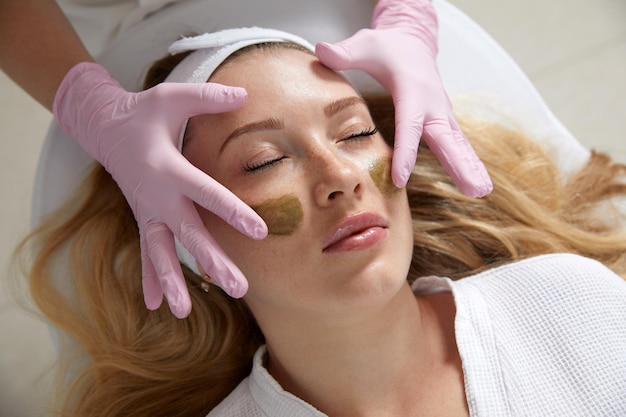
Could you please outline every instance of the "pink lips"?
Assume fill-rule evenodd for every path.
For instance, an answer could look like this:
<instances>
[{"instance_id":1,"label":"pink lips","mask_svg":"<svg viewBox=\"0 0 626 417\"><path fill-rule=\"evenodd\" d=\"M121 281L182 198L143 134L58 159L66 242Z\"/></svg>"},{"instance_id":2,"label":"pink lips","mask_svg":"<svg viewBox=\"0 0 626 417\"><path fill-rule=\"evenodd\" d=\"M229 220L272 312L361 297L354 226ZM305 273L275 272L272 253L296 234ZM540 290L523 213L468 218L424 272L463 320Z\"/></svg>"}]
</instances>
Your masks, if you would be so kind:
<instances>
[{"instance_id":1,"label":"pink lips","mask_svg":"<svg viewBox=\"0 0 626 417\"><path fill-rule=\"evenodd\" d=\"M331 236L325 240L323 252L337 252L359 250L364 250L374 245L384 238L387 234L387 224L384 218L374 213L368 212L362 212L344 218L335 229Z\"/></svg>"}]
</instances>

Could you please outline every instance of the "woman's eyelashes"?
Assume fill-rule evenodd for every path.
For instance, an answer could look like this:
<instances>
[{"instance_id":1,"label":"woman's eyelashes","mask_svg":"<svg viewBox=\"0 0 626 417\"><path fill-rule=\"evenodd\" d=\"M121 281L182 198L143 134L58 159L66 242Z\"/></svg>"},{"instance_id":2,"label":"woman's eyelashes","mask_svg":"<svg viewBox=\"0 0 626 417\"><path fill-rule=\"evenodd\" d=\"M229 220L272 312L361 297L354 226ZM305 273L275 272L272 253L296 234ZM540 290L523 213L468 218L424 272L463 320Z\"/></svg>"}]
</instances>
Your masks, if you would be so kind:
<instances>
[{"instance_id":1,"label":"woman's eyelashes","mask_svg":"<svg viewBox=\"0 0 626 417\"><path fill-rule=\"evenodd\" d=\"M285 153L277 157L271 157L260 161L250 162L242 162L242 170L247 173L251 173L260 172L273 167L279 164L288 157ZM336 142L338 143L350 141L360 141L369 139L378 133L379 129L376 127L371 127L347 135L347 136L341 138Z\"/></svg>"},{"instance_id":2,"label":"woman's eyelashes","mask_svg":"<svg viewBox=\"0 0 626 417\"><path fill-rule=\"evenodd\" d=\"M346 137L343 138L339 141L355 140L368 139L378 133L379 130L378 127L370 127L372 128L365 129L355 133L351 134Z\"/></svg>"},{"instance_id":3,"label":"woman's eyelashes","mask_svg":"<svg viewBox=\"0 0 626 417\"><path fill-rule=\"evenodd\" d=\"M282 155L282 156L265 160L258 162L243 162L242 167L243 171L248 172L258 172L272 167L278 164L282 161L288 157L286 155Z\"/></svg>"}]
</instances>

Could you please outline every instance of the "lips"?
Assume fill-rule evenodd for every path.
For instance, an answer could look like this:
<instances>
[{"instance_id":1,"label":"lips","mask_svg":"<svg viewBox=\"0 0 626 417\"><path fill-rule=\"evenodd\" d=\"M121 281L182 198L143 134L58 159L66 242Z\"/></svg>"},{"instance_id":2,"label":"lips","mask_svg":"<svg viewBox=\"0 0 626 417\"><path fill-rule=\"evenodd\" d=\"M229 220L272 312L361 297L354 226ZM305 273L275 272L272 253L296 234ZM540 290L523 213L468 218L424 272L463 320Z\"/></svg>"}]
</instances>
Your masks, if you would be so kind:
<instances>
[{"instance_id":1,"label":"lips","mask_svg":"<svg viewBox=\"0 0 626 417\"><path fill-rule=\"evenodd\" d=\"M376 244L386 236L387 232L387 223L384 218L377 214L369 212L362 212L347 217L341 220L334 230L330 237L325 240L323 252L334 252L360 250L366 249Z\"/></svg>"}]
</instances>

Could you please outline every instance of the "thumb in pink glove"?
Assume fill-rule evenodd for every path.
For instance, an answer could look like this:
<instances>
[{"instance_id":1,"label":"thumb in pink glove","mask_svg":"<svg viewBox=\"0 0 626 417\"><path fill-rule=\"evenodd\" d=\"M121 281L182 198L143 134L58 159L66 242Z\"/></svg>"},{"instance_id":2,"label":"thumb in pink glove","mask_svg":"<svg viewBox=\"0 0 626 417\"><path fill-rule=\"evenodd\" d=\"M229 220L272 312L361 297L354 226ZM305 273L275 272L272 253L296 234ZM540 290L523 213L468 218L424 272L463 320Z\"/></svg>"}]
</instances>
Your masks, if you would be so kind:
<instances>
[{"instance_id":1,"label":"thumb in pink glove","mask_svg":"<svg viewBox=\"0 0 626 417\"><path fill-rule=\"evenodd\" d=\"M89 155L100 162L115 179L131 207L138 223L141 249L144 298L148 309L158 309L165 295L172 313L181 319L191 312L191 301L175 250L174 235L182 244L229 295L240 299L248 289L247 280L218 245L205 228L194 205L194 201L219 216L243 234L256 239L263 239L267 234L266 225L254 211L223 186L190 164L176 149L181 125L190 117L204 113L219 113L233 110L243 105L247 97L244 89L210 83L194 84L164 83L140 93L129 93L113 80L104 68L94 63L80 63L69 71L58 90L53 105L53 113L62 128L76 139Z\"/></svg>"},{"instance_id":2,"label":"thumb in pink glove","mask_svg":"<svg viewBox=\"0 0 626 417\"><path fill-rule=\"evenodd\" d=\"M368 73L390 92L394 100L396 116L396 128L392 166L392 179L397 187L404 187L415 164L419 142L422 136L462 193L472 197L481 197L490 193L493 187L487 171L456 122L450 102L442 84L436 64L437 44L437 20L434 8L429 0L380 0L375 8L372 23L372 29L363 29L348 39L336 44L319 43L316 47L316 54L323 64L335 70L358 69Z\"/></svg>"}]
</instances>

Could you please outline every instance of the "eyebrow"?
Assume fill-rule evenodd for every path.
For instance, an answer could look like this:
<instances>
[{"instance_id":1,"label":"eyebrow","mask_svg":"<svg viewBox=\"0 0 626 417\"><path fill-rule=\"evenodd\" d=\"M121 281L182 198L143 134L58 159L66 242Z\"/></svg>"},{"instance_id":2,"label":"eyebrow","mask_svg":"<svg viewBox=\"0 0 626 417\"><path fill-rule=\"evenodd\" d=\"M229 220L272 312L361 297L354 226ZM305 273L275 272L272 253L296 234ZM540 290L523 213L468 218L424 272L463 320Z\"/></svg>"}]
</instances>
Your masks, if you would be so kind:
<instances>
[{"instance_id":1,"label":"eyebrow","mask_svg":"<svg viewBox=\"0 0 626 417\"><path fill-rule=\"evenodd\" d=\"M222 144L219 150L220 154L225 147L225 145L235 138L239 136L253 132L268 130L279 130L284 128L284 124L281 120L274 118L270 118L265 120L250 123L235 129L226 139Z\"/></svg>"},{"instance_id":2,"label":"eyebrow","mask_svg":"<svg viewBox=\"0 0 626 417\"><path fill-rule=\"evenodd\" d=\"M284 124L281 120L274 118L270 118L265 120L250 123L235 129L224 141L221 146L218 153L220 154L228 143L232 140L242 135L254 132L269 130L279 130L284 128ZM354 96L336 100L324 107L324 114L329 118L343 110L349 107L357 105L363 105L367 106L365 100L360 97Z\"/></svg>"},{"instance_id":3,"label":"eyebrow","mask_svg":"<svg viewBox=\"0 0 626 417\"><path fill-rule=\"evenodd\" d=\"M354 96L340 99L333 102L324 107L324 112L327 117L330 117L343 110L349 107L357 105L363 105L367 106L365 100L360 97Z\"/></svg>"}]
</instances>

